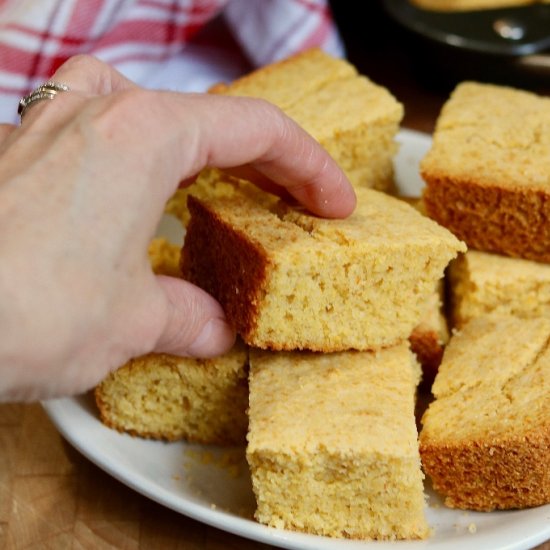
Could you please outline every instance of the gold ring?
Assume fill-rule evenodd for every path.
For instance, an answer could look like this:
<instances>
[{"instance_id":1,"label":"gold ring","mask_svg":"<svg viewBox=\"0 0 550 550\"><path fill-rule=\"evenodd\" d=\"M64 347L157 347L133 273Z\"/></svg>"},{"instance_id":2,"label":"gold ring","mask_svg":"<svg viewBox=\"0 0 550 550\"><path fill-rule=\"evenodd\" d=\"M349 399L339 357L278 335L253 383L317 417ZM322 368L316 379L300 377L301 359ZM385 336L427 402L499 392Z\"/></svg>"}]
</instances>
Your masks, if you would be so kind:
<instances>
[{"instance_id":1,"label":"gold ring","mask_svg":"<svg viewBox=\"0 0 550 550\"><path fill-rule=\"evenodd\" d=\"M41 85L19 101L18 112L22 121L28 109L34 104L43 100L53 100L59 93L68 91L71 89L66 85L52 81L48 81Z\"/></svg>"}]
</instances>

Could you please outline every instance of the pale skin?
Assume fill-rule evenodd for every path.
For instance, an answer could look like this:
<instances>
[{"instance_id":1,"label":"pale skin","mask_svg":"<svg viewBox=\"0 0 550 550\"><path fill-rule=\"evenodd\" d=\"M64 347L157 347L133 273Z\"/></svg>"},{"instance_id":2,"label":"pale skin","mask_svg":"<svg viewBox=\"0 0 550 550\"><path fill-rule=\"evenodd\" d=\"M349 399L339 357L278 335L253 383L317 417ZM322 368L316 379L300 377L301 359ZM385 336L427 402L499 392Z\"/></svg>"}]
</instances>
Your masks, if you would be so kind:
<instances>
[{"instance_id":1,"label":"pale skin","mask_svg":"<svg viewBox=\"0 0 550 550\"><path fill-rule=\"evenodd\" d=\"M290 195L318 216L337 218L349 216L355 206L355 196L349 182L328 154L305 132L275 107L261 100L143 90L98 60L82 56L67 61L52 78L72 88L51 101L43 101L30 108L20 127L0 124L0 401L29 401L84 392L132 357L155 351L195 357L209 357L225 353L234 343L235 334L218 303L205 292L183 280L153 275L146 252L167 200L182 182L188 183L205 165L244 171L264 189Z\"/></svg>"}]
</instances>

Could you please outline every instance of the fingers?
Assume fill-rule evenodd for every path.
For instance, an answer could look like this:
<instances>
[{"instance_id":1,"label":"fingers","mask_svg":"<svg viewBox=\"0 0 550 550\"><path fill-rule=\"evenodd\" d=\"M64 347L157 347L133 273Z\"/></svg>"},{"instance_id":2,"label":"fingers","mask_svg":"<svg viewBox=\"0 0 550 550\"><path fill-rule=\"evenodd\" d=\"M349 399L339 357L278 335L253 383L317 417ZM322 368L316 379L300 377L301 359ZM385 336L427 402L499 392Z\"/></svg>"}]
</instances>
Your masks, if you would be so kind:
<instances>
[{"instance_id":1,"label":"fingers","mask_svg":"<svg viewBox=\"0 0 550 550\"><path fill-rule=\"evenodd\" d=\"M218 302L201 289L184 280L163 276L157 276L157 281L166 299L165 318L159 320L160 335L154 351L201 358L213 357L228 352L235 342L235 332L226 321L224 313Z\"/></svg>"},{"instance_id":2,"label":"fingers","mask_svg":"<svg viewBox=\"0 0 550 550\"><path fill-rule=\"evenodd\" d=\"M229 168L250 165L253 170L288 192L313 213L326 217L338 218L348 216L355 208L355 194L345 175L328 153L310 136L278 108L264 100L203 94L181 94L169 92L138 92L138 87L108 65L90 56L77 56L70 59L58 69L51 79L69 86L72 91L60 94L53 102L44 101L31 108L26 118L32 119L42 112L47 112L50 116L44 117L43 124L61 124L64 118L71 119L78 108L78 96L105 96L113 93L135 90L137 95L120 94L110 108L102 113L119 118L113 126L120 134L129 126L135 127L131 134L139 136L140 147L159 163L170 162L179 168L178 178L167 191L169 197L174 192L179 182L195 175L206 166ZM46 103L52 104L45 110Z\"/></svg>"},{"instance_id":3,"label":"fingers","mask_svg":"<svg viewBox=\"0 0 550 550\"><path fill-rule=\"evenodd\" d=\"M287 191L313 213L326 217L338 218L347 216L354 210L356 200L353 188L341 169L325 150L308 134L278 108L262 100L219 96L179 96L172 111L173 123L177 124L193 115L195 136L193 144L193 151L199 164L193 168L198 171L207 165L222 168L232 168L248 164L256 171Z\"/></svg>"}]
</instances>

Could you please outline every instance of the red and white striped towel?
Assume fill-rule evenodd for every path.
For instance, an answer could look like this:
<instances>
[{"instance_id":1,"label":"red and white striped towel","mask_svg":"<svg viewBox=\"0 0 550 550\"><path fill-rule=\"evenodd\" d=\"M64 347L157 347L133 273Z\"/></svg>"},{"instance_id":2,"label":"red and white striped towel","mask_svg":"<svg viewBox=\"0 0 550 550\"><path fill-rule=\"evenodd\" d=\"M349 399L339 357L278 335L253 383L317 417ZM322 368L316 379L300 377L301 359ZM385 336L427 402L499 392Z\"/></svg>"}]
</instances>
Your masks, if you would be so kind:
<instances>
[{"instance_id":1,"label":"red and white striped towel","mask_svg":"<svg viewBox=\"0 0 550 550\"><path fill-rule=\"evenodd\" d=\"M269 63L315 45L334 55L344 55L342 42L333 20L327 0L0 0L0 122L16 122L18 100L46 80L67 58L80 53L92 54L115 67L132 80L144 86L184 91L204 91L215 82L231 80L253 67Z\"/></svg>"}]
</instances>

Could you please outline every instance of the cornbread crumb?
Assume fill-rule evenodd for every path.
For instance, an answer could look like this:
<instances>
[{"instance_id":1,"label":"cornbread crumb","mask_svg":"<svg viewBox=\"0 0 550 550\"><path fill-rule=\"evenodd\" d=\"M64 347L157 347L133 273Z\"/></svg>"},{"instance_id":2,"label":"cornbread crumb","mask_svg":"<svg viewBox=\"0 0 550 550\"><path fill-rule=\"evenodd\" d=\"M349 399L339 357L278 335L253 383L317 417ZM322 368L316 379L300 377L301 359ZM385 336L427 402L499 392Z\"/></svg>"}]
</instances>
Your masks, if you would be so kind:
<instances>
[{"instance_id":1,"label":"cornbread crumb","mask_svg":"<svg viewBox=\"0 0 550 550\"><path fill-rule=\"evenodd\" d=\"M378 352L345 352L337 354L318 354L303 352L274 353L251 350L249 426L247 454L257 503L256 520L271 526L335 537L371 539L408 539L425 538L429 532L424 515L425 504L414 414L414 397L419 367L406 343Z\"/></svg>"},{"instance_id":2,"label":"cornbread crumb","mask_svg":"<svg viewBox=\"0 0 550 550\"><path fill-rule=\"evenodd\" d=\"M477 525L474 523L470 523L468 526L468 531L473 534L475 534L477 531Z\"/></svg>"},{"instance_id":3,"label":"cornbread crumb","mask_svg":"<svg viewBox=\"0 0 550 550\"><path fill-rule=\"evenodd\" d=\"M508 87L472 82L463 82L457 86L444 106L437 121L432 147L420 163L421 172L426 184L423 194L423 199L428 215L450 230L473 249L543 262L550 263L550 134L547 130L550 125L550 99L525 91Z\"/></svg>"},{"instance_id":4,"label":"cornbread crumb","mask_svg":"<svg viewBox=\"0 0 550 550\"><path fill-rule=\"evenodd\" d=\"M471 250L461 254L450 263L448 272L449 290L451 309L451 322L458 328L473 318L492 313L502 315L512 315L524 318L538 317L540 316L550 318L550 265L483 252Z\"/></svg>"},{"instance_id":5,"label":"cornbread crumb","mask_svg":"<svg viewBox=\"0 0 550 550\"><path fill-rule=\"evenodd\" d=\"M344 220L326 220L290 207L281 202L270 210L248 198L202 201L190 195L189 204L192 217L186 233L182 259L182 271L188 280L202 287L221 303L228 318L248 345L266 349L307 349L326 352L350 349L377 349L407 339L422 313L423 306L449 261L466 248L452 234L398 199L370 189L357 189L358 205L353 215Z\"/></svg>"},{"instance_id":6,"label":"cornbread crumb","mask_svg":"<svg viewBox=\"0 0 550 550\"><path fill-rule=\"evenodd\" d=\"M471 320L449 341L432 390L435 398L423 416L420 437L420 451L425 472L430 476L435 490L445 496L445 503L448 507L485 511L536 506L550 502L550 318L522 319L514 317L485 316Z\"/></svg>"}]
</instances>

